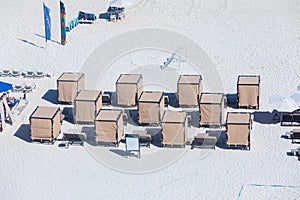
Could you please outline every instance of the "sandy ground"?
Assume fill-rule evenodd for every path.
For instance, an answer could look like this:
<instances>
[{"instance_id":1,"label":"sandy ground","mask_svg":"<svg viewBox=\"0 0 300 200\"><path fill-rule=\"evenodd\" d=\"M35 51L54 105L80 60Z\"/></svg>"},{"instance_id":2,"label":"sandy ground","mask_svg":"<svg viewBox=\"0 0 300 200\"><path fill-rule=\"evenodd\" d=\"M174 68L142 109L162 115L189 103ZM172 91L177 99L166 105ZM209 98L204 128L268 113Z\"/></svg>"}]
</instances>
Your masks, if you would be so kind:
<instances>
[{"instance_id":1,"label":"sandy ground","mask_svg":"<svg viewBox=\"0 0 300 200\"><path fill-rule=\"evenodd\" d=\"M21 114L15 114L15 122L13 126L7 125L0 135L0 188L2 199L170 199L300 199L300 181L296 173L300 168L298 158L286 155L290 150L300 146L280 137L292 128L268 123L268 113L273 110L268 104L268 98L275 93L293 94L300 79L300 16L299 12L300 2L295 0L271 1L211 0L174 1L143 0L136 6L128 10L124 22L112 23L100 19L91 24L81 24L67 35L67 46L60 46L59 2L44 1L51 10L52 24L52 41L45 43L44 34L42 1L37 0L19 1L13 0L2 4L0 15L2 22L0 26L0 48L1 52L0 67L4 69L30 69L53 73L55 77L42 79L2 78L0 80L15 83L35 83L38 87L28 95L28 104ZM253 110L254 121L251 139L251 151L230 150L219 147L215 150L169 149L160 148L152 145L150 149L142 147L142 159L124 157L124 143L118 148L103 148L87 144L83 147L71 146L68 150L58 148L59 141L53 145L32 144L29 140L29 116L37 105L61 106L56 103L56 79L63 71L84 71L87 75L88 86L107 91L115 91L115 82L120 73L135 72L142 73L145 78L145 90L162 90L166 92L176 92L176 81L180 73L202 73L205 91L221 90L227 94L235 94L238 74L259 74L261 78L261 102L259 111ZM98 15L105 12L109 1L79 1L75 3L65 0L70 19L80 10L94 13ZM159 66L182 44L187 60L175 71L160 71ZM62 131L72 128L91 130L89 126L77 126L65 120ZM193 127L189 130L191 138L195 133L207 131ZM125 130L129 131L138 128L129 123ZM293 188L285 187L272 187L269 185L298 186ZM179 63L172 63L171 68L177 68ZM147 28L160 31L153 34ZM172 33L167 38L162 32ZM264 184L258 187L246 184ZM197 109L190 109L190 113L196 113ZM154 133L158 131L154 128L149 128ZM226 111L237 111L229 107Z\"/></svg>"}]
</instances>

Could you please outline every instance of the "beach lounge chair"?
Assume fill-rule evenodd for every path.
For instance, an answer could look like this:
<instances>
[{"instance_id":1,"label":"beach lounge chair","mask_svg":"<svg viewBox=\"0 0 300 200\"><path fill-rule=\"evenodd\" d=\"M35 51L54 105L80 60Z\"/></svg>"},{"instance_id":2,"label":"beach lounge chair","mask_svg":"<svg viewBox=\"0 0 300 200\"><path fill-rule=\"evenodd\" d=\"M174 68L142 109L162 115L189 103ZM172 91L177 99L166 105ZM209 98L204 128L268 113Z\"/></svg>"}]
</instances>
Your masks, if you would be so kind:
<instances>
[{"instance_id":1,"label":"beach lounge chair","mask_svg":"<svg viewBox=\"0 0 300 200\"><path fill-rule=\"evenodd\" d=\"M18 70L14 69L13 71L12 69L11 76L15 77L19 77L21 74L22 73Z\"/></svg>"},{"instance_id":2,"label":"beach lounge chair","mask_svg":"<svg viewBox=\"0 0 300 200\"><path fill-rule=\"evenodd\" d=\"M111 98L109 94L102 94L102 105L107 106L111 105Z\"/></svg>"},{"instance_id":3,"label":"beach lounge chair","mask_svg":"<svg viewBox=\"0 0 300 200\"><path fill-rule=\"evenodd\" d=\"M96 15L92 13L88 13L81 11L79 11L78 16L78 20L89 20L93 21L97 19Z\"/></svg>"},{"instance_id":4,"label":"beach lounge chair","mask_svg":"<svg viewBox=\"0 0 300 200\"><path fill-rule=\"evenodd\" d=\"M149 148L150 148L151 140L151 135L147 134L147 131L145 130L134 130L133 129L132 134L134 134L138 135L139 139L140 146L145 146Z\"/></svg>"},{"instance_id":5,"label":"beach lounge chair","mask_svg":"<svg viewBox=\"0 0 300 200\"><path fill-rule=\"evenodd\" d=\"M10 70L6 69L2 70L0 72L1 77L2 76L10 76L11 74Z\"/></svg>"},{"instance_id":6,"label":"beach lounge chair","mask_svg":"<svg viewBox=\"0 0 300 200\"><path fill-rule=\"evenodd\" d=\"M292 124L293 117L292 116L290 113L282 113L281 118L281 126L287 126Z\"/></svg>"},{"instance_id":7,"label":"beach lounge chair","mask_svg":"<svg viewBox=\"0 0 300 200\"><path fill-rule=\"evenodd\" d=\"M281 118L280 114L277 112L273 115L273 122L275 123L279 123Z\"/></svg>"},{"instance_id":8,"label":"beach lounge chair","mask_svg":"<svg viewBox=\"0 0 300 200\"><path fill-rule=\"evenodd\" d=\"M25 86L25 84L14 84L13 87L12 91L15 92L22 92Z\"/></svg>"},{"instance_id":9,"label":"beach lounge chair","mask_svg":"<svg viewBox=\"0 0 300 200\"><path fill-rule=\"evenodd\" d=\"M300 126L300 109L298 109L294 111L289 113L282 113L281 122L281 126Z\"/></svg>"},{"instance_id":10,"label":"beach lounge chair","mask_svg":"<svg viewBox=\"0 0 300 200\"><path fill-rule=\"evenodd\" d=\"M109 20L112 21L120 20L125 18L125 16L124 12L125 8L123 7L109 6L108 11L107 9L107 13L109 16Z\"/></svg>"},{"instance_id":11,"label":"beach lounge chair","mask_svg":"<svg viewBox=\"0 0 300 200\"><path fill-rule=\"evenodd\" d=\"M291 149L291 153L295 156L299 156L300 158L300 147L299 147L295 149Z\"/></svg>"},{"instance_id":12,"label":"beach lounge chair","mask_svg":"<svg viewBox=\"0 0 300 200\"><path fill-rule=\"evenodd\" d=\"M215 149L216 143L217 143L217 139L216 136L210 136L207 134L202 134L200 133L195 136L193 141L192 142L191 149L196 148L210 148Z\"/></svg>"},{"instance_id":13,"label":"beach lounge chair","mask_svg":"<svg viewBox=\"0 0 300 200\"><path fill-rule=\"evenodd\" d=\"M293 119L294 125L300 125L300 112L299 114L295 114L293 115Z\"/></svg>"},{"instance_id":14,"label":"beach lounge chair","mask_svg":"<svg viewBox=\"0 0 300 200\"><path fill-rule=\"evenodd\" d=\"M124 19L125 17L125 16L124 12L121 12L117 14L117 19L120 20Z\"/></svg>"},{"instance_id":15,"label":"beach lounge chair","mask_svg":"<svg viewBox=\"0 0 300 200\"><path fill-rule=\"evenodd\" d=\"M84 133L80 132L80 133L72 131L69 130L68 132L64 133L63 132L63 136L62 140L64 141L68 141L68 144L66 145L71 145L75 144L83 146L85 141L86 141L87 137L88 136Z\"/></svg>"},{"instance_id":16,"label":"beach lounge chair","mask_svg":"<svg viewBox=\"0 0 300 200\"><path fill-rule=\"evenodd\" d=\"M116 22L117 17L116 16L115 14L113 14L109 15L109 17L110 21L115 22Z\"/></svg>"},{"instance_id":17,"label":"beach lounge chair","mask_svg":"<svg viewBox=\"0 0 300 200\"><path fill-rule=\"evenodd\" d=\"M292 140L292 143L294 143L298 141L300 141L300 129L293 129L290 133L289 131L289 136Z\"/></svg>"},{"instance_id":18,"label":"beach lounge chair","mask_svg":"<svg viewBox=\"0 0 300 200\"><path fill-rule=\"evenodd\" d=\"M36 71L35 76L38 78L43 78L45 76L44 72L40 71Z\"/></svg>"},{"instance_id":19,"label":"beach lounge chair","mask_svg":"<svg viewBox=\"0 0 300 200\"><path fill-rule=\"evenodd\" d=\"M51 78L55 75L52 74L54 73L48 72L44 74L46 75L44 76Z\"/></svg>"},{"instance_id":20,"label":"beach lounge chair","mask_svg":"<svg viewBox=\"0 0 300 200\"><path fill-rule=\"evenodd\" d=\"M24 89L23 87L23 92L27 93L32 92L32 90L36 88L36 84L25 84Z\"/></svg>"},{"instance_id":21,"label":"beach lounge chair","mask_svg":"<svg viewBox=\"0 0 300 200\"><path fill-rule=\"evenodd\" d=\"M24 74L24 78L34 78L36 74L35 71L34 71L28 70L30 71L25 71Z\"/></svg>"}]
</instances>

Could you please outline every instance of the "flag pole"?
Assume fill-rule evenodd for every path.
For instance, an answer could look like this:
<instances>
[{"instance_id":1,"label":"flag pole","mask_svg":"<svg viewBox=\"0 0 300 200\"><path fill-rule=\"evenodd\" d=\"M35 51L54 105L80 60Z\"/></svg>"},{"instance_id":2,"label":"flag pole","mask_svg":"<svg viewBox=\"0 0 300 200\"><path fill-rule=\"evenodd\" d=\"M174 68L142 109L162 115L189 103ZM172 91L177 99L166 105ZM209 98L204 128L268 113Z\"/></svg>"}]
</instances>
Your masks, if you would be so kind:
<instances>
[{"instance_id":1,"label":"flag pole","mask_svg":"<svg viewBox=\"0 0 300 200\"><path fill-rule=\"evenodd\" d=\"M45 4L43 1L43 8L44 22L44 27L45 25ZM43 48L47 49L47 43L46 30L45 32L45 47Z\"/></svg>"}]
</instances>

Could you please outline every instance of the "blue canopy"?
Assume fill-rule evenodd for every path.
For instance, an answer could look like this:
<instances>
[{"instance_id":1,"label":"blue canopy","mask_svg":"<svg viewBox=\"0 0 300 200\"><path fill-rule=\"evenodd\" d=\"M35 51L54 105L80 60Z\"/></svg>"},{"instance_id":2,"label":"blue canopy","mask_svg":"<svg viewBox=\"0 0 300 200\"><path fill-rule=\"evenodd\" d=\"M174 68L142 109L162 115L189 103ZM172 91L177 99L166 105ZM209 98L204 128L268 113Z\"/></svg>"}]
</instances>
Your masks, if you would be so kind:
<instances>
[{"instance_id":1,"label":"blue canopy","mask_svg":"<svg viewBox=\"0 0 300 200\"><path fill-rule=\"evenodd\" d=\"M12 90L13 87L12 84L11 84L4 82L0 81L0 92L6 92L10 90Z\"/></svg>"}]
</instances>

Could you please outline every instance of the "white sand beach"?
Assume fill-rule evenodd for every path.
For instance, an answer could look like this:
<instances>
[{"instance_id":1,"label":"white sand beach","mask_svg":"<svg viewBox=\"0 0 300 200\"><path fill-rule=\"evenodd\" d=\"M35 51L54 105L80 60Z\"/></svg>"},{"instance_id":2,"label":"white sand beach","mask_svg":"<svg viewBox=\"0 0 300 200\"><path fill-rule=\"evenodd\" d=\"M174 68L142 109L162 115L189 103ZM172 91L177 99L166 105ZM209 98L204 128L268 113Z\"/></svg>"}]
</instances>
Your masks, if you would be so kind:
<instances>
[{"instance_id":1,"label":"white sand beach","mask_svg":"<svg viewBox=\"0 0 300 200\"><path fill-rule=\"evenodd\" d=\"M293 127L270 123L269 115L273 110L268 101L269 97L275 94L294 94L300 84L300 1L294 0L255 1L235 0L176 0L135 0L138 4L125 10L126 16L124 20L115 23L99 18L91 24L80 24L67 34L67 42L65 46L60 45L60 28L59 1L44 0L45 4L51 9L51 40L45 43L43 8L43 0L32 0L22 1L12 0L2 3L0 15L2 22L0 26L0 48L1 52L0 69L39 70L53 74L53 78L32 79L28 78L0 77L0 81L16 84L36 84L36 88L27 95L28 104L21 113L15 112L13 125L7 124L0 134L0 183L1 199L292 199L300 199L300 181L299 176L300 162L296 156L290 156L288 152L300 146L282 137L285 133L291 131ZM226 149L219 145L214 149L191 149L188 145L184 148L163 148L153 145L149 148L141 147L141 159L124 156L125 146L122 142L119 147L107 147L95 146L87 143L83 146L71 146L67 149L58 148L59 140L53 145L37 144L30 141L29 116L38 105L68 107L73 106L57 104L56 80L65 71L85 72L87 88L114 92L116 81L121 73L141 73L144 78L144 89L172 93L176 93L177 81L180 74L202 74L204 91L209 92L222 92L226 94L236 94L237 75L248 74L260 75L260 106L258 110L227 107L226 111L240 111L253 113L253 125L250 151ZM82 0L78 1L64 0L68 20L76 17L79 10L99 15L106 12L110 1ZM187 110L193 117L193 123L189 131L190 138L199 133L204 133L209 129L195 127L199 119L196 109L169 108L171 110ZM185 61L172 62L169 67L177 70L161 70L160 67L176 50L186 57ZM66 119L62 126L62 132L72 129L89 132L94 126L75 125ZM159 131L157 127L138 127L130 120L125 129L125 133L137 129L146 129L154 135ZM219 135L222 143L225 128L213 130Z\"/></svg>"}]
</instances>

